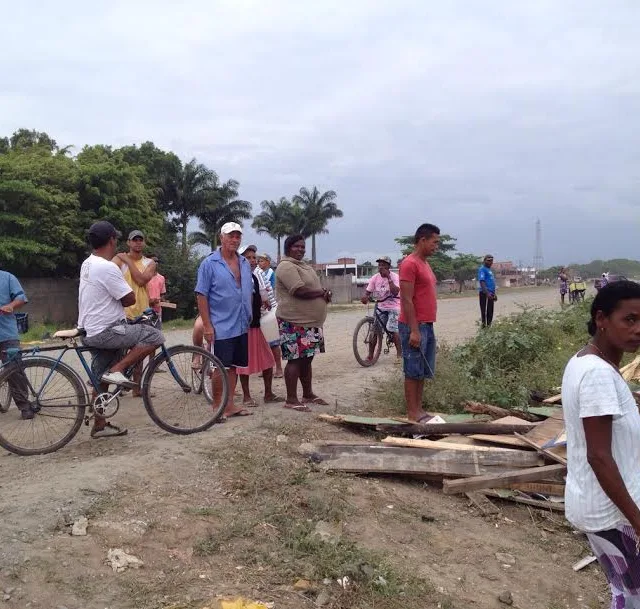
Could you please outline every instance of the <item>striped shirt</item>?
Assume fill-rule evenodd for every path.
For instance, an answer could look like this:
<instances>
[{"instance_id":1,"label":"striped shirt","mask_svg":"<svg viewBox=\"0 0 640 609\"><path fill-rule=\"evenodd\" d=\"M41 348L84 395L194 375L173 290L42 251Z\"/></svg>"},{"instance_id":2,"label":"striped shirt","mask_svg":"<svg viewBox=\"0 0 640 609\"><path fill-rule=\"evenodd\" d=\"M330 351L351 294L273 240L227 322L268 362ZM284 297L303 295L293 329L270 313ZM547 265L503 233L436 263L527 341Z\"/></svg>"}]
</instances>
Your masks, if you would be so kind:
<instances>
[{"instance_id":1,"label":"striped shirt","mask_svg":"<svg viewBox=\"0 0 640 609\"><path fill-rule=\"evenodd\" d=\"M623 515L602 489L587 459L587 447L582 418L612 416L612 453L629 494L636 503L640 505L640 476L638 472L640 461L640 415L631 391L617 370L598 356L589 354L580 357L574 356L566 366L562 383L562 400L566 430L568 467L565 495L566 518L577 528L585 532L596 532L611 529L626 521Z\"/></svg>"}]
</instances>

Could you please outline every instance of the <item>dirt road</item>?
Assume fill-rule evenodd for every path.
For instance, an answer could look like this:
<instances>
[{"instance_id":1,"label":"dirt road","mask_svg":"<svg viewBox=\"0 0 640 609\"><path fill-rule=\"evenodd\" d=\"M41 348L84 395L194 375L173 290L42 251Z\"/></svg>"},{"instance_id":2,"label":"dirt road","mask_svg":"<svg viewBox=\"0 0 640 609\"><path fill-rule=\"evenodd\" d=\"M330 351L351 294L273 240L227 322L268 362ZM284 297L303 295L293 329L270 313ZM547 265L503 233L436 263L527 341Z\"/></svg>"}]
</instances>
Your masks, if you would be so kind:
<instances>
[{"instance_id":1,"label":"dirt road","mask_svg":"<svg viewBox=\"0 0 640 609\"><path fill-rule=\"evenodd\" d=\"M96 609L165 606L169 601L182 603L174 607L200 607L199 601L221 593L258 594L284 608L314 606L283 585L282 562L277 558L280 546L274 545L260 564L238 552L249 532L233 535L222 545L205 545L202 531L228 529L229 518L251 514L276 487L256 491L254 476L260 476L263 485L285 473L268 469L275 461L292 470L304 466L295 451L300 440L316 437L342 437L343 433L309 416L275 407L257 407L254 416L229 421L191 438L171 436L153 425L139 401L126 397L116 421L130 428L126 438L92 441L85 427L71 444L52 456L21 458L4 453L0 457L0 583L7 607L58 607ZM433 582L441 607L496 607L499 588L508 587L523 608L540 609L597 607L602 588L600 575L573 574L570 564L581 557L585 546L555 521L542 523L524 510L507 506L499 522L487 522L469 511L464 499L445 497L438 491L396 481L348 479L349 513L343 524L350 537L363 547L392 553L391 562L400 557L416 565L416 574ZM351 350L351 334L365 307L331 312L326 324L327 354L314 361L315 391L342 412L359 406L365 390L393 369L394 355L382 356L379 364L368 370L357 365ZM456 342L473 334L478 314L476 298L441 300L436 332L440 340ZM497 316L516 310L519 304L556 306L556 290L532 290L504 294L497 305ZM122 547L145 560L144 569L117 574L104 564L108 548ZM337 481L305 470L300 492L323 490L323 500L337 492ZM89 536L70 537L67 523L81 515L89 516ZM517 554L518 566L511 571L497 563L492 554L503 551ZM169 345L190 341L190 331L168 332ZM424 510L443 526L431 525L428 531L419 521ZM342 605L337 601L328 607L370 607L361 599ZM259 396L260 379L251 377L253 395ZM382 514L392 504L397 506L394 518ZM274 444L277 434L286 434L287 444ZM273 527L261 511L257 523ZM375 607L402 607L387 600ZM276 381L276 393L284 394L283 381ZM253 543L259 545L270 536L260 534ZM246 491L254 493L247 501L241 499ZM364 525L374 518L375 528Z\"/></svg>"}]
</instances>

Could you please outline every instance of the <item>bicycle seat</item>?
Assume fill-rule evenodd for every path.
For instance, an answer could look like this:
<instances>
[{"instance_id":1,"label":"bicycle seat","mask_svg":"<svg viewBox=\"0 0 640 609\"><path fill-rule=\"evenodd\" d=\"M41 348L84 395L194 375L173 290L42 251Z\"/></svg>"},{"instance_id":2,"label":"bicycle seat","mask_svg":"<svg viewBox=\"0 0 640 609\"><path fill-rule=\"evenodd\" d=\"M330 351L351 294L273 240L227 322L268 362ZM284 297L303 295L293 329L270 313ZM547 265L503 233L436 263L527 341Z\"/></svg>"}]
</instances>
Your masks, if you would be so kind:
<instances>
[{"instance_id":1,"label":"bicycle seat","mask_svg":"<svg viewBox=\"0 0 640 609\"><path fill-rule=\"evenodd\" d=\"M85 335L85 331L82 329L77 328L69 330L63 330L55 332L53 336L55 338L67 339L74 338Z\"/></svg>"}]
</instances>

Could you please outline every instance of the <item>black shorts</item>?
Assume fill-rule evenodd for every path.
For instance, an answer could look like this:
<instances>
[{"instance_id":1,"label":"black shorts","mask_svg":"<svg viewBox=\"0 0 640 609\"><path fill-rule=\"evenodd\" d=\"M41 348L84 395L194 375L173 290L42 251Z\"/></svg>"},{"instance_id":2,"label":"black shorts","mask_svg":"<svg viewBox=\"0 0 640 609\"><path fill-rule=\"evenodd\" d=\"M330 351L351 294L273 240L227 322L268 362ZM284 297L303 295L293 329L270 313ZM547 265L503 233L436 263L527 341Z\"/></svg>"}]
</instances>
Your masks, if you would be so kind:
<instances>
[{"instance_id":1,"label":"black shorts","mask_svg":"<svg viewBox=\"0 0 640 609\"><path fill-rule=\"evenodd\" d=\"M213 354L221 361L225 368L238 367L248 367L248 332L239 336L228 339L214 339Z\"/></svg>"}]
</instances>

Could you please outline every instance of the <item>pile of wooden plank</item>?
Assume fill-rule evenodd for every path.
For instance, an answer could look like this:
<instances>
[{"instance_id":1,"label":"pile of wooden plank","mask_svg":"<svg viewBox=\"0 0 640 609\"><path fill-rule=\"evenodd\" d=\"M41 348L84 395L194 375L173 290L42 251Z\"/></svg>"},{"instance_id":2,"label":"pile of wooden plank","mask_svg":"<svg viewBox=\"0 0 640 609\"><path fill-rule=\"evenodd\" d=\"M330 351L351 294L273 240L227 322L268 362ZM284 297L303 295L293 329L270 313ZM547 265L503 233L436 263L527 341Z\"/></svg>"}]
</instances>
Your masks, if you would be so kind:
<instances>
[{"instance_id":1,"label":"pile of wooden plank","mask_svg":"<svg viewBox=\"0 0 640 609\"><path fill-rule=\"evenodd\" d=\"M402 419L366 417L351 415L319 415L322 420L346 427L355 432L368 432L368 437L351 441L319 441L301 445L300 452L326 470L361 474L400 475L441 482L445 494L465 493L485 513L492 504L486 497L494 497L552 510L563 510L564 478L566 471L566 440L561 407L540 407L514 416L495 406L472 404L467 409L479 414L437 415L425 422L415 423ZM371 432L382 433L381 439L371 439Z\"/></svg>"}]
</instances>

